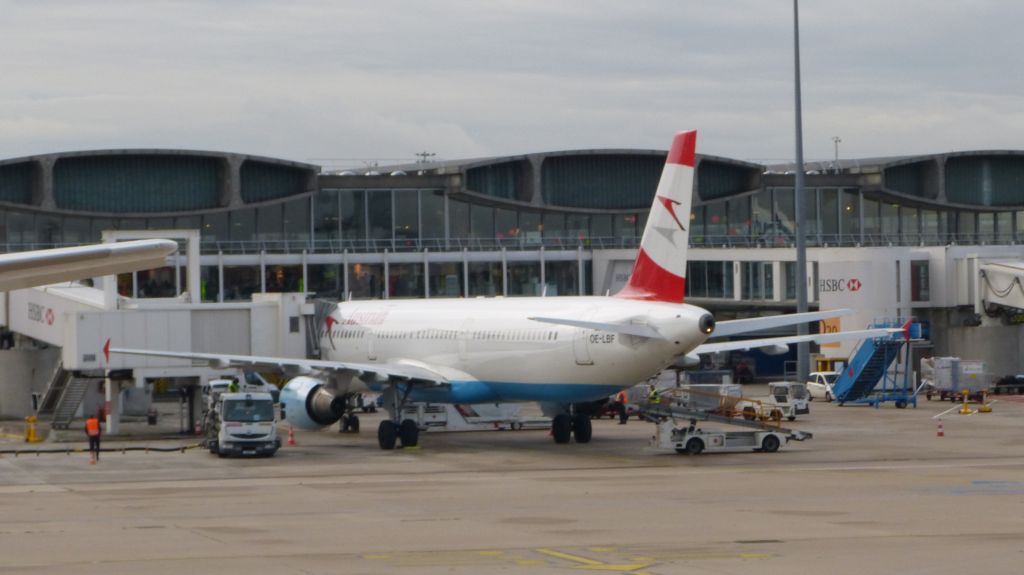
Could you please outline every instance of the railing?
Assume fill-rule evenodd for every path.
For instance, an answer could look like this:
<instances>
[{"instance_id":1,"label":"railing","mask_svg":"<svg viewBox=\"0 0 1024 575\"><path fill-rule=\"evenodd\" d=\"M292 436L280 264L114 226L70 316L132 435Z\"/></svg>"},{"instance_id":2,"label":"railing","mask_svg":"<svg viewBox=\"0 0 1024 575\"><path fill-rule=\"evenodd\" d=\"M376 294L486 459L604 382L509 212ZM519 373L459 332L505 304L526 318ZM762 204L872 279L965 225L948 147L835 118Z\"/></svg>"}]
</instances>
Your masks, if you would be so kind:
<instances>
[{"instance_id":1,"label":"railing","mask_svg":"<svg viewBox=\"0 0 1024 575\"><path fill-rule=\"evenodd\" d=\"M549 236L545 237L491 238L409 238L352 240L348 239L300 239L250 240L240 241L205 239L201 242L201 253L237 255L267 253L281 254L318 253L344 253L421 252L425 250L435 252L522 250L573 250L636 249L641 241L638 236L608 237ZM1024 240L1007 234L950 234L808 234L807 247L943 246L948 245L1013 245ZM791 248L795 246L795 236L787 233L756 235L718 235L696 234L690 236L689 246L695 248ZM26 242L0 244L0 250L11 252L77 246L83 243L61 243Z\"/></svg>"}]
</instances>

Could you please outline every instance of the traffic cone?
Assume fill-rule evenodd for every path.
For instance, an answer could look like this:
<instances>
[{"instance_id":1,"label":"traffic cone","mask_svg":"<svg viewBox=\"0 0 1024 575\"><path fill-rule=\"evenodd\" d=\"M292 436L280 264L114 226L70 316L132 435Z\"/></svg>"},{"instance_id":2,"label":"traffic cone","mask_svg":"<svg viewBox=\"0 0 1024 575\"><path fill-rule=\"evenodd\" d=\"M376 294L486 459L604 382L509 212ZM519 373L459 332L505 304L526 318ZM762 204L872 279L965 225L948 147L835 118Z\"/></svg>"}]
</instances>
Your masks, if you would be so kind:
<instances>
[{"instance_id":1,"label":"traffic cone","mask_svg":"<svg viewBox=\"0 0 1024 575\"><path fill-rule=\"evenodd\" d=\"M290 447L291 446L297 445L296 444L294 433L294 428L291 426L289 426L289 430L287 443Z\"/></svg>"},{"instance_id":2,"label":"traffic cone","mask_svg":"<svg viewBox=\"0 0 1024 575\"><path fill-rule=\"evenodd\" d=\"M941 418L938 422L937 432L936 436L939 437L944 437L944 433L943 424L941 420Z\"/></svg>"}]
</instances>

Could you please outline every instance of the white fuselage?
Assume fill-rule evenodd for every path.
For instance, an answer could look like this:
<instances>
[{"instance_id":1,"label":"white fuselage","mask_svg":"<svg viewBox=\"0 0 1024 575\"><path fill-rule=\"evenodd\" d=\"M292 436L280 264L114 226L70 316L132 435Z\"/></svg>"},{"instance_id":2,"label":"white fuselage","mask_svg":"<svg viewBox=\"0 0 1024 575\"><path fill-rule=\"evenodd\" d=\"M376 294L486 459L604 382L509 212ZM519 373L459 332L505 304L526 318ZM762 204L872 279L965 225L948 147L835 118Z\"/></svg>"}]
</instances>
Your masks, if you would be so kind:
<instances>
[{"instance_id":1,"label":"white fuselage","mask_svg":"<svg viewBox=\"0 0 1024 575\"><path fill-rule=\"evenodd\" d=\"M322 344L325 359L354 363L403 363L419 365L440 373L452 384L446 388L417 392L423 400L473 403L504 400L569 402L598 399L643 381L703 342L709 336L698 329L698 321L708 312L692 305L591 296L587 297L440 299L418 300L379 300L342 303L333 313L332 331L324 333ZM529 317L550 317L606 323L641 323L657 329L666 339L642 337L535 321Z\"/></svg>"}]
</instances>

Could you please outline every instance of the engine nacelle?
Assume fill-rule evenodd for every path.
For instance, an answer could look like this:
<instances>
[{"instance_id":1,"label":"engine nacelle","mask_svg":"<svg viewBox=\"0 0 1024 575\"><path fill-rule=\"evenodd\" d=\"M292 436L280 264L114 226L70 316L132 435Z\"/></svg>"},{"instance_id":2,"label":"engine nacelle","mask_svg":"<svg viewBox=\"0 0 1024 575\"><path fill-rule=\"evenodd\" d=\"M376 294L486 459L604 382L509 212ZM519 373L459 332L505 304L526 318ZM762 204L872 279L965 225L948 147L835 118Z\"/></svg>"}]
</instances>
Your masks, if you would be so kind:
<instances>
[{"instance_id":1,"label":"engine nacelle","mask_svg":"<svg viewBox=\"0 0 1024 575\"><path fill-rule=\"evenodd\" d=\"M325 388L323 382L315 378L302 376L291 379L281 390L280 401L282 420L301 429L319 429L336 423L343 414L345 405L343 397Z\"/></svg>"}]
</instances>

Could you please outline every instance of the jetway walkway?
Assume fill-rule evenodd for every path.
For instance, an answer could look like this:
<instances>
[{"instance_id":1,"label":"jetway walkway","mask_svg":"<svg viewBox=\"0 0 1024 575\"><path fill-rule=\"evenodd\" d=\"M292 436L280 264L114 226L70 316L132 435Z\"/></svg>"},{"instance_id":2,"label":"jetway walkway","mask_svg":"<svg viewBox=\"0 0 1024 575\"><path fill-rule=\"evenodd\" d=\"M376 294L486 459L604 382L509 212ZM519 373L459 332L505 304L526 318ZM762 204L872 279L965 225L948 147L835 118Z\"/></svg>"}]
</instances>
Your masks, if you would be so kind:
<instances>
[{"instance_id":1,"label":"jetway walkway","mask_svg":"<svg viewBox=\"0 0 1024 575\"><path fill-rule=\"evenodd\" d=\"M49 385L39 402L37 415L50 420L54 428L66 427L86 409L103 408L108 415L108 433L115 433L125 388L147 389L147 383L163 379L187 380L197 387L210 379L226 375L222 367L180 359L106 354L107 344L147 349L306 358L318 334L307 334L315 322L306 321L317 312L304 293L256 293L250 302L201 303L199 296L198 233L188 233L191 256L185 266L189 289L172 298L127 298L118 294L116 276L94 278L93 285L69 283L12 291L6 297L6 325L11 331L61 349L59 364L54 366ZM174 237L182 232L148 232ZM30 385L26 382L10 382L5 385Z\"/></svg>"},{"instance_id":2,"label":"jetway walkway","mask_svg":"<svg viewBox=\"0 0 1024 575\"><path fill-rule=\"evenodd\" d=\"M980 300L980 308L990 313L1003 309L1012 313L1021 313L1024 309L1024 261L1012 261L1010 262L997 262L987 263L980 266L978 292Z\"/></svg>"}]
</instances>

